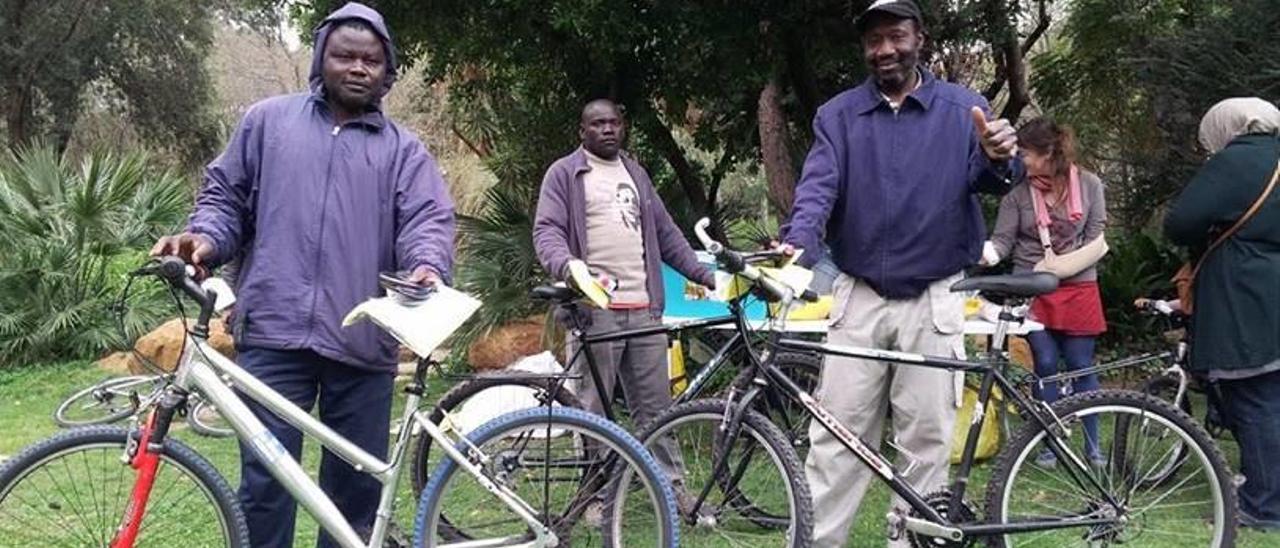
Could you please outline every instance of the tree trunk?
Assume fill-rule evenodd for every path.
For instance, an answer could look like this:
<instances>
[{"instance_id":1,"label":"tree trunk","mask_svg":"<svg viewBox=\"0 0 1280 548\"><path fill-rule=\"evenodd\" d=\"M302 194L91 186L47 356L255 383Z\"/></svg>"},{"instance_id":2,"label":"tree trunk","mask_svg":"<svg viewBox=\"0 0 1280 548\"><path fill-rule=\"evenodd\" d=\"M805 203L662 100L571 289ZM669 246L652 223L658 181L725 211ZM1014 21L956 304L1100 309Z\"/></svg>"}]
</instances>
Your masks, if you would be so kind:
<instances>
[{"instance_id":1,"label":"tree trunk","mask_svg":"<svg viewBox=\"0 0 1280 548\"><path fill-rule=\"evenodd\" d=\"M780 103L781 89L776 79L771 79L762 90L759 96L757 114L762 161L768 185L768 195L772 208L779 218L785 218L789 215L794 198L794 192L797 176L789 147L789 133L785 116Z\"/></svg>"},{"instance_id":2,"label":"tree trunk","mask_svg":"<svg viewBox=\"0 0 1280 548\"><path fill-rule=\"evenodd\" d=\"M642 124L646 136L652 140L652 144L662 155L675 172L677 180L687 197L692 210L700 216L714 217L711 209L702 178L695 167L690 163L669 129L661 120L656 110L646 107L636 117L638 123Z\"/></svg>"}]
</instances>

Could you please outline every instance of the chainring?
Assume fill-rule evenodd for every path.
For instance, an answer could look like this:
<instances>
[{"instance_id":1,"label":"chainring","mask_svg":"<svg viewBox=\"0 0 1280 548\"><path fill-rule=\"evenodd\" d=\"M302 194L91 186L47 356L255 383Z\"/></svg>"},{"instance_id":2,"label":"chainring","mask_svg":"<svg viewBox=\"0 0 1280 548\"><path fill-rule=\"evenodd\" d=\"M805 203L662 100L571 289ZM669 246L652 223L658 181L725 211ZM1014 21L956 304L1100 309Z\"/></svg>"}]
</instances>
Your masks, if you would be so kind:
<instances>
[{"instance_id":1,"label":"chainring","mask_svg":"<svg viewBox=\"0 0 1280 548\"><path fill-rule=\"evenodd\" d=\"M958 516L948 516L952 494L949 490L945 489L928 494L924 498L925 503L932 509L952 523L971 523L975 521L977 515L971 502L966 500L962 501ZM905 531L909 544L914 548L970 548L975 542L975 537L966 537L958 542L939 537L930 537L911 531ZM914 518L924 518L913 508L908 515Z\"/></svg>"}]
</instances>

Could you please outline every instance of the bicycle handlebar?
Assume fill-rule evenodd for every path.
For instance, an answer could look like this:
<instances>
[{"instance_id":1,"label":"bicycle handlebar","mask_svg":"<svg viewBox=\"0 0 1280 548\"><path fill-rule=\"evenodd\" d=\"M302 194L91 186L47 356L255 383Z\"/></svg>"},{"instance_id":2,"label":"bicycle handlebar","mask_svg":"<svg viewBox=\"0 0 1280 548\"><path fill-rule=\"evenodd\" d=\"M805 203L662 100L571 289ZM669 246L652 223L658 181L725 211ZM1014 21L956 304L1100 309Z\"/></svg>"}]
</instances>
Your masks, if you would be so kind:
<instances>
[{"instance_id":1,"label":"bicycle handlebar","mask_svg":"<svg viewBox=\"0 0 1280 548\"><path fill-rule=\"evenodd\" d=\"M1134 301L1134 307L1141 311L1157 313L1166 316L1173 316L1176 314L1181 314L1181 310L1174 308L1173 304L1169 301L1157 299L1153 299L1139 298Z\"/></svg>"},{"instance_id":2,"label":"bicycle handlebar","mask_svg":"<svg viewBox=\"0 0 1280 548\"><path fill-rule=\"evenodd\" d=\"M711 220L704 217L695 224L694 229L696 235L707 251L713 254L720 265L726 272L741 276L755 283L765 294L768 299L786 302L796 298L809 302L816 302L819 298L814 291L807 289L797 296L794 290L782 283L764 274L745 259L743 255L730 249L710 236L707 232ZM781 256L778 252L770 251L765 253L753 254L752 258Z\"/></svg>"},{"instance_id":3,"label":"bicycle handlebar","mask_svg":"<svg viewBox=\"0 0 1280 548\"><path fill-rule=\"evenodd\" d=\"M206 330L215 308L216 300L216 295L202 288L195 280L196 268L188 264L177 256L164 256L157 259L154 264L140 269L135 273L146 275L154 275L162 279L171 286L182 291L200 305L200 310L197 327Z\"/></svg>"}]
</instances>

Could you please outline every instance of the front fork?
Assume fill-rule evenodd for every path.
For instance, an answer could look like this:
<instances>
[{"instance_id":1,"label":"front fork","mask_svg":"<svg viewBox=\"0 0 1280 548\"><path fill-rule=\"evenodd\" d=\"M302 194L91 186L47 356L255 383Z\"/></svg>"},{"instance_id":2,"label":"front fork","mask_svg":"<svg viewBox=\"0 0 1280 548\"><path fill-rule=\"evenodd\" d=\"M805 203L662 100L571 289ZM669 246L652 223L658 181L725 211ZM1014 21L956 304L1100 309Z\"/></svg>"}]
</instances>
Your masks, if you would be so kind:
<instances>
[{"instance_id":1,"label":"front fork","mask_svg":"<svg viewBox=\"0 0 1280 548\"><path fill-rule=\"evenodd\" d=\"M754 401L760 395L761 389L757 386L740 387L734 386L727 402L723 420L715 435L713 446L713 470L710 481L700 490L686 520L694 523L698 520L699 511L718 479L729 471L731 452L739 434L742 424ZM741 459L739 466L722 484L727 499L731 495L731 491L740 479L750 461L754 446L748 446L748 454ZM737 392L745 388L747 392L740 400L737 396Z\"/></svg>"},{"instance_id":2,"label":"front fork","mask_svg":"<svg viewBox=\"0 0 1280 548\"><path fill-rule=\"evenodd\" d=\"M136 542L151 491L153 487L166 437L173 418L186 401L186 393L171 387L148 415L141 430L129 434L122 460L136 471L136 479L121 521L110 544L110 548L132 548Z\"/></svg>"}]
</instances>

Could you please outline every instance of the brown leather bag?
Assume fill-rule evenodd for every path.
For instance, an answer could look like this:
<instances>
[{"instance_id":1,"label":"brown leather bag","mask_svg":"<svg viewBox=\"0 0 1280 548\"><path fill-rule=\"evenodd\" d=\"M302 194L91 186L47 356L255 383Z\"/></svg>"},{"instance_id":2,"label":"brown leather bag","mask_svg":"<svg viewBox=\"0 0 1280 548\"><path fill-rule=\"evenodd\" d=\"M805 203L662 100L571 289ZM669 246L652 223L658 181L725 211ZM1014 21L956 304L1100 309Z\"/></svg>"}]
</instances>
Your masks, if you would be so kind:
<instances>
[{"instance_id":1,"label":"brown leather bag","mask_svg":"<svg viewBox=\"0 0 1280 548\"><path fill-rule=\"evenodd\" d=\"M1239 219L1227 230L1218 236L1199 257L1194 263L1190 261L1184 263L1172 278L1182 310L1187 314L1193 314L1194 280L1208 255L1241 229L1250 218L1255 215L1269 196L1280 178L1280 163L1271 177L1269 182L1260 195Z\"/></svg>"}]
</instances>

